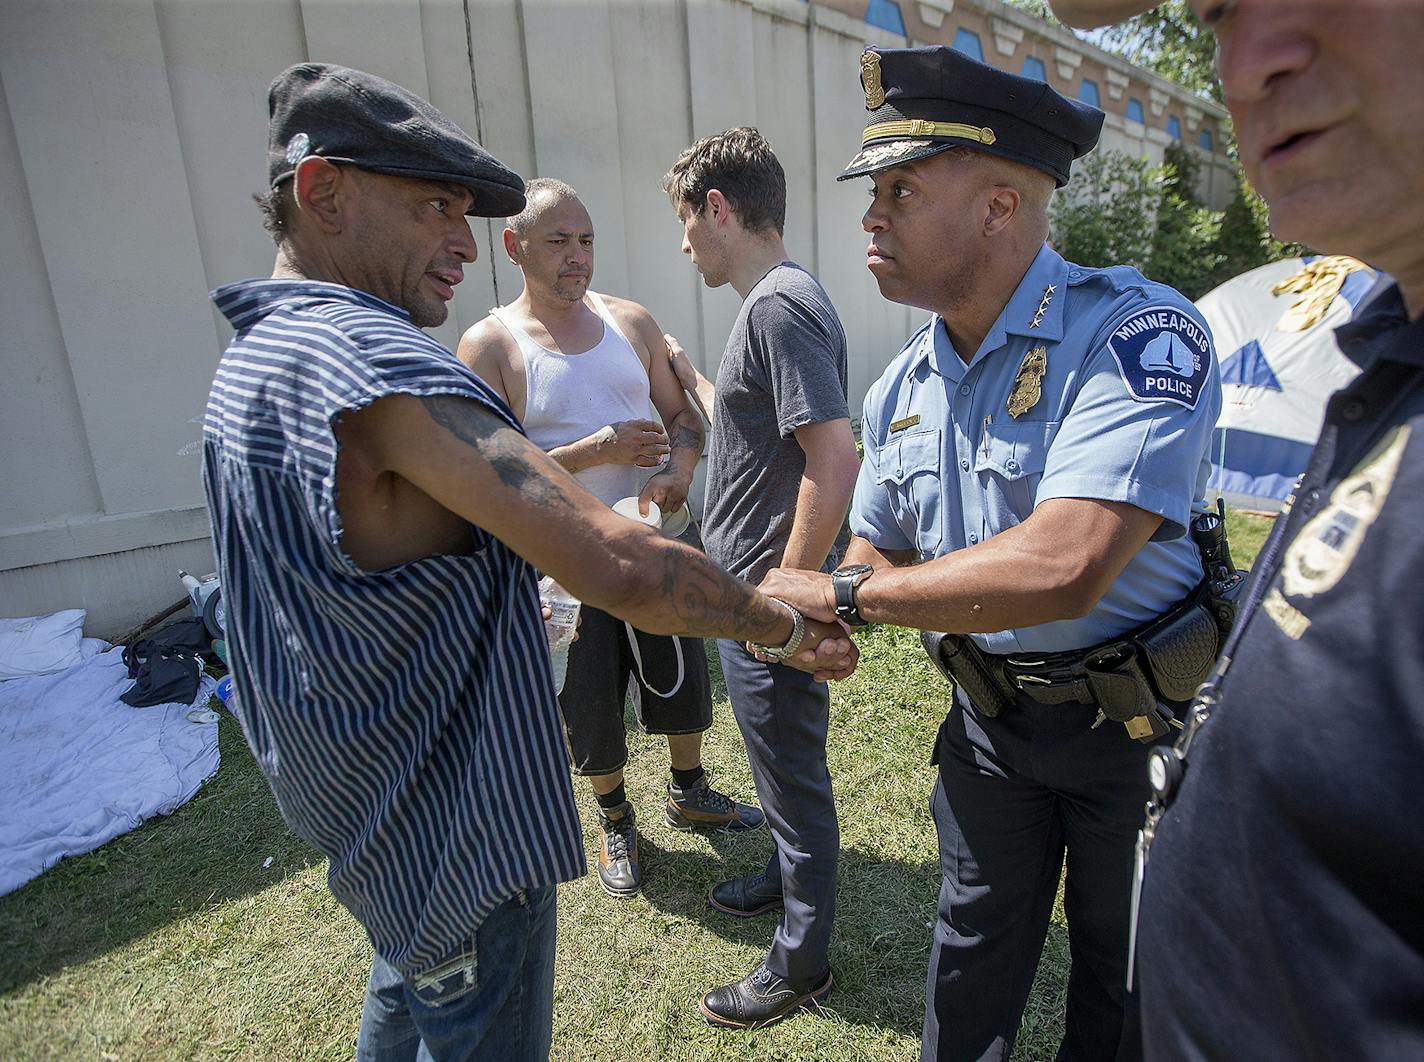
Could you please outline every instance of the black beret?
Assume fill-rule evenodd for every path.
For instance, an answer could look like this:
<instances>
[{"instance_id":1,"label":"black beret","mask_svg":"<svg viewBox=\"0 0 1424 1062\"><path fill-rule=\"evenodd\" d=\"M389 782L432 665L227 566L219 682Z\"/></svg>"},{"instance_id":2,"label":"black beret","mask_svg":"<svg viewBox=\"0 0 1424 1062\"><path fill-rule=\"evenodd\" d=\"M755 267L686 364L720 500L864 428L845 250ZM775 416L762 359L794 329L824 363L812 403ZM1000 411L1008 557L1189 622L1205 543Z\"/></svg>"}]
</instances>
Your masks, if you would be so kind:
<instances>
[{"instance_id":1,"label":"black beret","mask_svg":"<svg viewBox=\"0 0 1424 1062\"><path fill-rule=\"evenodd\" d=\"M273 189L294 174L297 163L309 155L383 174L459 184L471 190L475 199L466 214L506 218L524 210L524 179L496 159L427 101L390 81L359 70L323 63L302 63L281 72L269 88L269 179Z\"/></svg>"},{"instance_id":2,"label":"black beret","mask_svg":"<svg viewBox=\"0 0 1424 1062\"><path fill-rule=\"evenodd\" d=\"M845 180L933 155L955 146L967 146L1033 167L1052 176L1059 187L1067 183L1072 162L1096 146L1105 115L1096 108L1065 97L1041 81L1013 75L943 45L906 49L866 49L861 58L861 78L867 114L861 149L837 179Z\"/></svg>"}]
</instances>

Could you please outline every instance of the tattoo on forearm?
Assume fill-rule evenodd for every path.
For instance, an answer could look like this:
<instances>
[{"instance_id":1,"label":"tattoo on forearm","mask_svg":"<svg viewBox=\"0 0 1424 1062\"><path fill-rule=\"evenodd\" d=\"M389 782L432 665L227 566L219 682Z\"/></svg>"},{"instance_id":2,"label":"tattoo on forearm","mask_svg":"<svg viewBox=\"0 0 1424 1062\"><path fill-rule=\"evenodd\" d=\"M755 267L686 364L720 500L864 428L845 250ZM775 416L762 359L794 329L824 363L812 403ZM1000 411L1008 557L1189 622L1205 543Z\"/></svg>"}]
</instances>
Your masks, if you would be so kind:
<instances>
[{"instance_id":1,"label":"tattoo on forearm","mask_svg":"<svg viewBox=\"0 0 1424 1062\"><path fill-rule=\"evenodd\" d=\"M725 636L732 632L737 639L764 642L773 639L785 616L774 606L770 606L747 584L731 576L701 554L669 544L662 554L663 569L662 592L673 605L674 611L689 635L708 636L714 633Z\"/></svg>"},{"instance_id":2,"label":"tattoo on forearm","mask_svg":"<svg viewBox=\"0 0 1424 1062\"><path fill-rule=\"evenodd\" d=\"M574 506L559 484L526 459L530 445L526 439L495 414L478 403L458 396L438 395L421 397L421 402L433 420L478 452L492 467L502 484L521 493L531 502L557 509L572 510Z\"/></svg>"},{"instance_id":3,"label":"tattoo on forearm","mask_svg":"<svg viewBox=\"0 0 1424 1062\"><path fill-rule=\"evenodd\" d=\"M685 416L679 416L668 429L669 442L671 451L685 450L699 456L704 447L705 437L700 421L695 424L689 423Z\"/></svg>"}]
</instances>

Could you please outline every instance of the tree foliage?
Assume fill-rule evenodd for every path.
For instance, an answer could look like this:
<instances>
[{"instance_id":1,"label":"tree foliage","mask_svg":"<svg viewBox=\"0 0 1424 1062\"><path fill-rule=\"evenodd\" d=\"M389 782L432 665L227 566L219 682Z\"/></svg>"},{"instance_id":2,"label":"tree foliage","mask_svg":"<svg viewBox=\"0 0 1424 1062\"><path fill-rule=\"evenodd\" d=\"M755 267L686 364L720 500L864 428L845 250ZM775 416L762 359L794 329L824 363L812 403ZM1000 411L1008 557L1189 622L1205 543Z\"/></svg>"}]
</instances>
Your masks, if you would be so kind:
<instances>
[{"instance_id":1,"label":"tree foliage","mask_svg":"<svg viewBox=\"0 0 1424 1062\"><path fill-rule=\"evenodd\" d=\"M1168 0L1148 12L1101 31L1100 46L1216 102L1222 102L1222 91L1215 67L1216 45L1214 35L1195 17L1186 0Z\"/></svg>"},{"instance_id":2,"label":"tree foliage","mask_svg":"<svg viewBox=\"0 0 1424 1062\"><path fill-rule=\"evenodd\" d=\"M1056 197L1051 208L1054 247L1069 260L1092 268L1126 264L1195 300L1228 278L1271 261L1304 253L1306 249L1274 240L1266 227L1264 205L1244 181L1239 181L1234 197L1223 211L1211 210L1202 203L1196 191L1197 164L1190 151L1178 144L1167 148L1163 164L1154 167L1144 159L1118 151L1097 151L1079 163L1071 185Z\"/></svg>"}]
</instances>

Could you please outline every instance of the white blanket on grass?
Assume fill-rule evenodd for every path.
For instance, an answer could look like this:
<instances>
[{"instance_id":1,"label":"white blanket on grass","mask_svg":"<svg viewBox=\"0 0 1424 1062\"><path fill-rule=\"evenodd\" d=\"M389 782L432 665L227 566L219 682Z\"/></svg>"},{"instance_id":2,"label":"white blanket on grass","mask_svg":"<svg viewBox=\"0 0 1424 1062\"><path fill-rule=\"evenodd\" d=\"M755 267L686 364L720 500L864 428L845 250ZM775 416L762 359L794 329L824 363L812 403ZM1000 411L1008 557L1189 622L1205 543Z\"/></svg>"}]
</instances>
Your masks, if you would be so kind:
<instances>
[{"instance_id":1,"label":"white blanket on grass","mask_svg":"<svg viewBox=\"0 0 1424 1062\"><path fill-rule=\"evenodd\" d=\"M132 685L122 660L122 647L116 647L55 674L13 679L0 684L0 896L17 889L65 856L85 853L132 829L154 815L167 815L191 798L218 766L217 723L189 721L188 712L206 707L216 683L204 674L194 705L170 704L134 709L118 699Z\"/></svg>"}]
</instances>

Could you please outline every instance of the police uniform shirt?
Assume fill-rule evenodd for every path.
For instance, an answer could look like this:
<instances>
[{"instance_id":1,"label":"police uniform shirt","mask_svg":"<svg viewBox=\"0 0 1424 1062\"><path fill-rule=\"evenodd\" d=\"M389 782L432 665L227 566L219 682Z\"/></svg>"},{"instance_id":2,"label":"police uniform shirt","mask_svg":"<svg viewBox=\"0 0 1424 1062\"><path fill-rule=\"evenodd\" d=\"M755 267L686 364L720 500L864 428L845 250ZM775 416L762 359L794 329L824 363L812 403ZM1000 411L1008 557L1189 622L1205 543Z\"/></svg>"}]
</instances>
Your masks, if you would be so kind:
<instances>
[{"instance_id":1,"label":"police uniform shirt","mask_svg":"<svg viewBox=\"0 0 1424 1062\"><path fill-rule=\"evenodd\" d=\"M1026 520L1037 504L1052 498L1086 498L1128 503L1164 518L1152 541L1136 554L1094 609L1084 617L973 637L990 653L1067 650L1094 645L1158 616L1183 598L1202 578L1197 551L1186 532L1192 509L1202 500L1209 472L1209 441L1220 407L1219 376L1210 334L1196 309L1181 295L1127 267L1092 269L1071 265L1045 244L967 367L955 351L938 316L913 337L865 397L862 429L865 456L851 509L851 530L880 549L915 550L923 560L977 544Z\"/></svg>"},{"instance_id":2,"label":"police uniform shirt","mask_svg":"<svg viewBox=\"0 0 1424 1062\"><path fill-rule=\"evenodd\" d=\"M1424 820L1415 786L1424 764L1424 491L1424 318L1408 324L1396 289L1363 308L1355 323L1336 331L1342 349L1366 371L1330 400L1320 440L1291 509L1258 558L1248 599L1262 600L1244 622L1213 713L1193 739L1180 792L1157 826L1146 869L1137 957L1148 1058L1424 1059Z\"/></svg>"}]
</instances>

